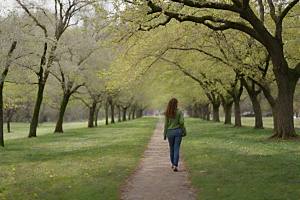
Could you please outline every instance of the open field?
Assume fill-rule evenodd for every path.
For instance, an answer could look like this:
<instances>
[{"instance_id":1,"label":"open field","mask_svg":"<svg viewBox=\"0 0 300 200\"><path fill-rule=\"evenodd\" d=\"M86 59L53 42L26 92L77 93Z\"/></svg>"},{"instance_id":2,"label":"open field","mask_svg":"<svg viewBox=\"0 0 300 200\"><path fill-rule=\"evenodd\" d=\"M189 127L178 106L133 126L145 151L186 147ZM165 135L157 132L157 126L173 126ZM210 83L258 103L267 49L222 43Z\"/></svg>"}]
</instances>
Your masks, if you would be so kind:
<instances>
[{"instance_id":1,"label":"open field","mask_svg":"<svg viewBox=\"0 0 300 200\"><path fill-rule=\"evenodd\" d=\"M119 199L119 191L126 178L131 174L138 163L157 123L157 118L144 118L91 129L83 128L69 129L65 128L66 132L62 134L52 134L54 128L45 124L39 128L44 128L39 137L29 139L25 137L6 140L5 144L6 148L0 148L0 199L15 200L41 199L45 200L72 199ZM78 124L72 124L70 127L82 126L79 122ZM18 130L13 125L12 130ZM23 131L27 133L27 128ZM21 126L19 131L22 132Z\"/></svg>"},{"instance_id":2,"label":"open field","mask_svg":"<svg viewBox=\"0 0 300 200\"><path fill-rule=\"evenodd\" d=\"M284 140L267 140L272 134L272 129L255 130L251 127L232 128L232 125L223 125L222 123L206 122L200 119L186 118L186 124L188 132L188 136L183 139L181 150L188 168L190 177L198 192L199 199L230 199L234 200L239 199L249 200L256 199L300 199L300 166L299 161L300 153L299 140ZM251 118L243 118L243 120L250 122Z\"/></svg>"},{"instance_id":3,"label":"open field","mask_svg":"<svg viewBox=\"0 0 300 200\"><path fill-rule=\"evenodd\" d=\"M4 140L7 140L19 138L23 138L28 136L30 124L28 123L13 123L15 122L11 123L11 132L9 133L8 134L6 124L4 124ZM56 123L52 122L44 122L37 127L37 136L53 133L55 128ZM88 123L87 121L83 122L64 122L63 124L63 128L64 132L66 130L80 128L86 128ZM105 125L105 120L100 120L102 121L98 121L98 126Z\"/></svg>"}]
</instances>

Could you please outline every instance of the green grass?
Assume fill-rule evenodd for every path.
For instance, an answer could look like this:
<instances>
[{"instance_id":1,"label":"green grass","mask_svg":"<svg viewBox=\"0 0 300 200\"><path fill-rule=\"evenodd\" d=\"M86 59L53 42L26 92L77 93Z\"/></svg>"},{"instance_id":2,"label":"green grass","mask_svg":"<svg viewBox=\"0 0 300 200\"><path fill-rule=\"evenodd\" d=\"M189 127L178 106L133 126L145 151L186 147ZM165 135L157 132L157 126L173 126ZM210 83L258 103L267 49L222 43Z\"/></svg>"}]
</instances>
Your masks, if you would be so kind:
<instances>
[{"instance_id":1,"label":"green grass","mask_svg":"<svg viewBox=\"0 0 300 200\"><path fill-rule=\"evenodd\" d=\"M253 117L242 117L241 119L243 127L244 126L254 126L255 122L255 118ZM273 128L273 117L263 117L263 123L265 128ZM298 128L300 128L300 118L295 118L294 121L294 126ZM224 122L224 117L220 117L221 122ZM234 115L231 120L232 122L233 124L234 122L234 118L235 120Z\"/></svg>"},{"instance_id":2,"label":"green grass","mask_svg":"<svg viewBox=\"0 0 300 200\"><path fill-rule=\"evenodd\" d=\"M143 118L91 129L84 128L66 129L66 133L60 134L52 134L53 128L48 127L49 133L45 129L42 134L36 138L29 139L25 138L10 139L5 142L6 148L0 148L0 199L26 200L31 199L55 200L64 199L119 199L119 192L123 185L127 177L131 175L138 163L157 123L157 118ZM44 124L41 128L47 129Z\"/></svg>"},{"instance_id":3,"label":"green grass","mask_svg":"<svg viewBox=\"0 0 300 200\"><path fill-rule=\"evenodd\" d=\"M200 119L186 118L186 124L189 135L183 141L181 151L184 157L191 179L197 190L198 199L230 199L234 200L241 199L245 200L262 199L300 199L300 162L299 164L300 149L298 140L289 140L283 141L267 140L273 133L272 129L256 130L251 127L232 128L232 125L223 125L222 123L206 122Z\"/></svg>"},{"instance_id":4,"label":"green grass","mask_svg":"<svg viewBox=\"0 0 300 200\"><path fill-rule=\"evenodd\" d=\"M12 139L21 138L27 137L29 133L29 129L30 125L29 123L13 123L15 122L11 123L11 132L9 133L7 132L7 128L5 123L4 126L4 140L8 140ZM37 127L37 136L53 133L55 128L56 123L52 122L44 122ZM63 124L63 128L64 132L66 130L78 128L86 128L88 123L88 122L84 121L86 122L64 122ZM98 121L98 126L100 126L105 124L105 120L100 120L102 121Z\"/></svg>"}]
</instances>

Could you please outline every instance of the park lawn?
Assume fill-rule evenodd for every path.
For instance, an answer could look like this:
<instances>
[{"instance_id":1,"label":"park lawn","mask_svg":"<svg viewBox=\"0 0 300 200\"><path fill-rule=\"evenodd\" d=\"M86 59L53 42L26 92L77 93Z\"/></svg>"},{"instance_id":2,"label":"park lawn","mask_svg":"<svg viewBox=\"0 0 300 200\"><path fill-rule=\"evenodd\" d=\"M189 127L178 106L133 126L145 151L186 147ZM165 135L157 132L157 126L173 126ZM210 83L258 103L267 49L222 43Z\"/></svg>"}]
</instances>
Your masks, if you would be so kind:
<instances>
[{"instance_id":1,"label":"park lawn","mask_svg":"<svg viewBox=\"0 0 300 200\"><path fill-rule=\"evenodd\" d=\"M4 126L4 140L7 140L19 138L23 138L28 136L30 124L28 123L27 123L14 122L10 123L11 128L11 132L9 134L7 131L7 126L5 122ZM56 123L54 122L44 122L37 127L37 136L48 134L54 132ZM64 122L63 125L63 130L73 129L78 128L83 128L87 127L88 123L87 121L82 121L84 122ZM96 123L100 126L105 124L105 120L100 120Z\"/></svg>"},{"instance_id":2,"label":"park lawn","mask_svg":"<svg viewBox=\"0 0 300 200\"><path fill-rule=\"evenodd\" d=\"M223 125L223 123L208 122L200 119L190 118L186 118L186 124L188 133L187 137L183 139L181 149L191 180L197 191L198 199L230 199L234 200L239 199L247 200L260 199L300 199L300 165L299 161L300 151L300 140L272 140L266 139L272 135L272 129L254 130L253 126L236 128L232 128L232 125Z\"/></svg>"},{"instance_id":3,"label":"park lawn","mask_svg":"<svg viewBox=\"0 0 300 200\"><path fill-rule=\"evenodd\" d=\"M49 134L45 134L32 139L24 138L12 139L5 142L6 148L0 148L0 199L15 200L41 199L45 200L74 199L78 200L95 199L119 199L120 191L127 177L131 175L138 164L141 158L154 129L157 123L158 118L142 118L134 120L90 129L85 128L69 129L64 134L52 134L53 130L49 130Z\"/></svg>"}]
</instances>

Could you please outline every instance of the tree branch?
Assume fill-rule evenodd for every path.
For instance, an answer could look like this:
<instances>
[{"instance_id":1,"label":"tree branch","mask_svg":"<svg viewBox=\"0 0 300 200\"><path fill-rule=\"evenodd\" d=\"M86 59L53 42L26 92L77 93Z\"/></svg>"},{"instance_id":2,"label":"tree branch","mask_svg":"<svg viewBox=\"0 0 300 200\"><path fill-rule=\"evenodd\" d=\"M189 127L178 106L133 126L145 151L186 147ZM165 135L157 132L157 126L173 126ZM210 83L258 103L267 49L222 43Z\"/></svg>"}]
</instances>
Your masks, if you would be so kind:
<instances>
[{"instance_id":1,"label":"tree branch","mask_svg":"<svg viewBox=\"0 0 300 200\"><path fill-rule=\"evenodd\" d=\"M200 1L188 0L172 0L170 1L175 2L183 4L190 7L197 8L211 8L215 9L233 11L231 12L240 13L242 10L238 7L241 7L241 3L240 5L239 1L234 1L235 5L226 4L211 2ZM158 12L162 12L162 8L152 3L152 1L148 1L148 6L152 8L152 13Z\"/></svg>"},{"instance_id":2,"label":"tree branch","mask_svg":"<svg viewBox=\"0 0 300 200\"><path fill-rule=\"evenodd\" d=\"M36 18L36 16L35 18L24 4L22 4L20 0L16 0L18 4L22 7L29 16L29 17L33 19L37 25L38 26L44 31L45 37L48 37L48 35L47 31L46 26L41 24Z\"/></svg>"},{"instance_id":3,"label":"tree branch","mask_svg":"<svg viewBox=\"0 0 300 200\"><path fill-rule=\"evenodd\" d=\"M229 63L225 61L221 58L207 52L202 50L203 49L195 48L183 48L171 47L168 49L181 50L193 50L198 51L215 59L221 62L226 65L230 65Z\"/></svg>"},{"instance_id":4,"label":"tree branch","mask_svg":"<svg viewBox=\"0 0 300 200\"><path fill-rule=\"evenodd\" d=\"M273 4L272 0L267 0L267 1L269 5L271 18L275 21L273 22L277 22L278 18L276 15L275 8L274 4Z\"/></svg>"},{"instance_id":5,"label":"tree branch","mask_svg":"<svg viewBox=\"0 0 300 200\"><path fill-rule=\"evenodd\" d=\"M288 4L288 5L279 16L278 19L278 21L282 22L284 18L287 14L299 1L300 0L293 0L293 1ZM272 0L267 0L270 1Z\"/></svg>"},{"instance_id":6,"label":"tree branch","mask_svg":"<svg viewBox=\"0 0 300 200\"><path fill-rule=\"evenodd\" d=\"M170 18L173 18L180 22L188 21L197 23L202 24L213 30L218 31L226 30L229 29L233 29L238 30L247 34L259 41L260 43L265 44L265 43L262 39L262 37L258 34L256 30L243 24L244 23L230 21L216 18L210 15L206 16L197 17L188 15L180 14L167 11L163 11L161 7L155 5L150 1L149 0L148 5L152 10L152 12L147 13L150 14L158 12L162 12L167 16ZM227 9L221 6L220 7L216 6L211 6L211 8L226 10ZM210 2L209 5L211 4L213 5L215 4ZM216 25L212 24L215 23Z\"/></svg>"}]
</instances>

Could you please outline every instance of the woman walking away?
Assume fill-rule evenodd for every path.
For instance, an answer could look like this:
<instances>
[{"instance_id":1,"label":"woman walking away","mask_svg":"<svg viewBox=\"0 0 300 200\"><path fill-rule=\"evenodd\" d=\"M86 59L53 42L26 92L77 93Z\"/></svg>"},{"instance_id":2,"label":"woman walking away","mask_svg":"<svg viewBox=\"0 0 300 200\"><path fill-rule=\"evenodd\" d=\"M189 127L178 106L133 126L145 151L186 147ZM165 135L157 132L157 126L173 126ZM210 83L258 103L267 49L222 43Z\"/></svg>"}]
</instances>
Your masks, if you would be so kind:
<instances>
[{"instance_id":1,"label":"woman walking away","mask_svg":"<svg viewBox=\"0 0 300 200\"><path fill-rule=\"evenodd\" d=\"M169 102L166 109L164 113L165 115L164 135L164 139L165 141L167 136L170 148L170 157L172 165L172 169L175 171L178 171L179 153L180 146L182 138L186 136L187 132L185 127L184 122L183 112L179 109L178 108L178 101L176 98L172 98Z\"/></svg>"}]
</instances>

